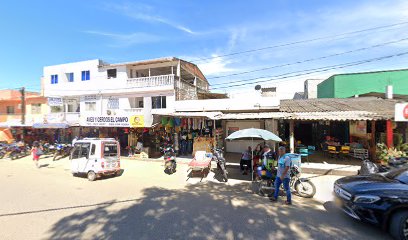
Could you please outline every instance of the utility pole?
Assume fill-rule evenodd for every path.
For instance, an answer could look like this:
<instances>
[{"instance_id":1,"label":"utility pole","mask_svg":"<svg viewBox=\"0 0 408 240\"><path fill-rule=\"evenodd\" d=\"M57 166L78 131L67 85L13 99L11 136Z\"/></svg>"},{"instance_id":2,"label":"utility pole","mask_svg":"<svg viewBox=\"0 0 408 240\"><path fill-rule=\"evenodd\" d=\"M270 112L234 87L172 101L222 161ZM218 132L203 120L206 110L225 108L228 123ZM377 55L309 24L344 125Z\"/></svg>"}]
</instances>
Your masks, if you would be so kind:
<instances>
[{"instance_id":1,"label":"utility pole","mask_svg":"<svg viewBox=\"0 0 408 240\"><path fill-rule=\"evenodd\" d=\"M20 89L21 97L21 123L23 127L25 124L26 105L25 92L25 87L23 87ZM24 143L24 128L22 131L22 140Z\"/></svg>"}]
</instances>

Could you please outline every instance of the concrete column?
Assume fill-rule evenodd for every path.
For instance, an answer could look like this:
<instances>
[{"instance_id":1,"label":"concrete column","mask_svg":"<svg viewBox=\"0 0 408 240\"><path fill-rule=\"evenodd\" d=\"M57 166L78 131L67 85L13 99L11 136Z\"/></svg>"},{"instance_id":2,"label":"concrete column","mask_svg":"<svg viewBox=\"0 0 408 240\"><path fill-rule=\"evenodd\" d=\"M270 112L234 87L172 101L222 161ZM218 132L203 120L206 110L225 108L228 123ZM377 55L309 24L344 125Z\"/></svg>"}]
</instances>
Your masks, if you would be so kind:
<instances>
[{"instance_id":1,"label":"concrete column","mask_svg":"<svg viewBox=\"0 0 408 240\"><path fill-rule=\"evenodd\" d=\"M371 139L370 143L371 147L371 156L373 161L376 160L376 144L375 139L376 127L376 123L373 119L373 121L371 121Z\"/></svg>"},{"instance_id":2,"label":"concrete column","mask_svg":"<svg viewBox=\"0 0 408 240\"><path fill-rule=\"evenodd\" d=\"M386 123L386 143L389 148L392 147L393 147L393 133L392 122L391 120L387 120Z\"/></svg>"},{"instance_id":3,"label":"concrete column","mask_svg":"<svg viewBox=\"0 0 408 240\"><path fill-rule=\"evenodd\" d=\"M149 67L148 72L150 78L151 75L151 69Z\"/></svg>"},{"instance_id":4,"label":"concrete column","mask_svg":"<svg viewBox=\"0 0 408 240\"><path fill-rule=\"evenodd\" d=\"M289 138L290 146L290 153L294 153L294 149L295 145L294 143L295 139L294 134L294 120L290 120L289 125L289 136L290 140Z\"/></svg>"}]
</instances>

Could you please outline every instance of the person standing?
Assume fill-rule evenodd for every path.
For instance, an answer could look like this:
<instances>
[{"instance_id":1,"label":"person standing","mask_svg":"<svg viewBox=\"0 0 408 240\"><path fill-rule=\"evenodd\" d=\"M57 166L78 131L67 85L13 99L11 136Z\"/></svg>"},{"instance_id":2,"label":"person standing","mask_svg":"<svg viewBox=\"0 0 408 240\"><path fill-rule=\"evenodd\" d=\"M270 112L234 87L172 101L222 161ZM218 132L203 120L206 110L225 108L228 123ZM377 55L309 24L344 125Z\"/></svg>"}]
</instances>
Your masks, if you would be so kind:
<instances>
[{"instance_id":1,"label":"person standing","mask_svg":"<svg viewBox=\"0 0 408 240\"><path fill-rule=\"evenodd\" d=\"M33 148L32 146L31 152L33 157L33 161L34 161L36 167L38 168L40 167L39 162L40 154L41 156L40 151L41 151L40 146L38 141L34 141L33 144Z\"/></svg>"},{"instance_id":2,"label":"person standing","mask_svg":"<svg viewBox=\"0 0 408 240\"><path fill-rule=\"evenodd\" d=\"M279 194L279 190L282 183L286 194L287 198L285 204L290 205L292 204L291 198L290 181L290 173L291 161L290 156L286 155L286 151L285 147L279 147L279 156L278 163L277 174L275 182L275 190L274 195L270 200L274 202L276 202L278 198Z\"/></svg>"},{"instance_id":3,"label":"person standing","mask_svg":"<svg viewBox=\"0 0 408 240\"><path fill-rule=\"evenodd\" d=\"M244 166L246 166L250 169L251 169L252 163L252 150L251 146L248 146L248 149L242 153L240 163L240 169L242 174L244 175L248 174L248 172L245 168Z\"/></svg>"}]
</instances>

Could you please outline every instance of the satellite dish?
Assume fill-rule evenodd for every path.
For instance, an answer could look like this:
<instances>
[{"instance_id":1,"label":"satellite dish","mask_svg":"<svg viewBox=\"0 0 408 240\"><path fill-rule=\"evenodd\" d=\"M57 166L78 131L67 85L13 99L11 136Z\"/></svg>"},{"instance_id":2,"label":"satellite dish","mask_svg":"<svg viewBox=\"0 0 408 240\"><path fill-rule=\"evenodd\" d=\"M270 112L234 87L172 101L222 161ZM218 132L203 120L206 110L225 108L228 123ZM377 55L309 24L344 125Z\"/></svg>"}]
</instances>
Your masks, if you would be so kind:
<instances>
[{"instance_id":1,"label":"satellite dish","mask_svg":"<svg viewBox=\"0 0 408 240\"><path fill-rule=\"evenodd\" d=\"M261 85L256 85L255 88L255 90L259 91L260 89L261 91Z\"/></svg>"}]
</instances>

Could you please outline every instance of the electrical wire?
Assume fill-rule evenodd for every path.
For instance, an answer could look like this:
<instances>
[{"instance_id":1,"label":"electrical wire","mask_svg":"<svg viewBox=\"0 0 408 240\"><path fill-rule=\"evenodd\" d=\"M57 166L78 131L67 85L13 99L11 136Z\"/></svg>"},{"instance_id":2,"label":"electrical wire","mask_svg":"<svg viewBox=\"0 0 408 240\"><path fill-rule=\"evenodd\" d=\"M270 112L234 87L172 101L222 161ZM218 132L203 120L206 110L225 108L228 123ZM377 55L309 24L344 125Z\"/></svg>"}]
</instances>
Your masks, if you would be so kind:
<instances>
[{"instance_id":1,"label":"electrical wire","mask_svg":"<svg viewBox=\"0 0 408 240\"><path fill-rule=\"evenodd\" d=\"M206 61L211 60L216 58L233 56L242 54L249 53L266 50L276 48L294 45L305 43L334 38L347 35L351 35L381 29L387 28L391 28L397 26L404 25L408 24L408 21L403 21L405 22L402 22L386 25L368 28L354 31L342 33L333 35L314 38L310 39L302 40L286 43L269 46L260 48L252 49L226 54L205 58L200 58L196 60L195 60L188 61L194 63Z\"/></svg>"},{"instance_id":2,"label":"electrical wire","mask_svg":"<svg viewBox=\"0 0 408 240\"><path fill-rule=\"evenodd\" d=\"M397 43L408 40L408 36L407 38L404 38L394 41L387 42L374 45L357 49L347 51L339 53L332 54L314 58L311 58L303 60L290 63L283 64L267 67L252 70L236 73L208 78L207 79L207 80L212 79L217 79L226 77L235 76L251 73L277 68L290 66L318 60L326 59L327 58L339 56L352 53L368 50L388 45ZM219 85L223 83L218 83L216 84L210 84L213 86Z\"/></svg>"}]
</instances>

